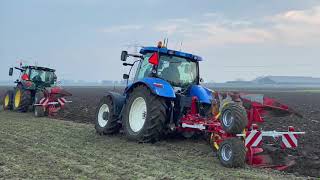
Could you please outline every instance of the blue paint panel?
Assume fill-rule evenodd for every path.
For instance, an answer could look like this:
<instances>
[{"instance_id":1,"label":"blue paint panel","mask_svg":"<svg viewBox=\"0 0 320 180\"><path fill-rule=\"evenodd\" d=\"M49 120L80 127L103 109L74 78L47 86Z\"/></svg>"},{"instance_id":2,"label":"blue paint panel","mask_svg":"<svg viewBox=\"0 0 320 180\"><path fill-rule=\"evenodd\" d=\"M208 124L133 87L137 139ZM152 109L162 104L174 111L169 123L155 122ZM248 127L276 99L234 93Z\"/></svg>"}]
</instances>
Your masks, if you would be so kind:
<instances>
[{"instance_id":1,"label":"blue paint panel","mask_svg":"<svg viewBox=\"0 0 320 180\"><path fill-rule=\"evenodd\" d=\"M179 51L172 50L165 48L149 47L143 47L140 51L141 54L144 54L152 52L160 52L160 54L174 55L175 56L186 58L193 61L202 61L203 59L199 56L188 53L183 52Z\"/></svg>"},{"instance_id":2,"label":"blue paint panel","mask_svg":"<svg viewBox=\"0 0 320 180\"><path fill-rule=\"evenodd\" d=\"M172 87L167 81L157 78L153 78L147 77L135 82L127 87L125 91L127 91L132 88L135 84L140 83L142 83L149 87L152 91L154 93L159 96L170 98L174 98L176 97L174 91ZM159 87L160 86L162 87Z\"/></svg>"},{"instance_id":3,"label":"blue paint panel","mask_svg":"<svg viewBox=\"0 0 320 180\"><path fill-rule=\"evenodd\" d=\"M196 96L201 103L206 103L211 104L212 98L213 98L212 96L212 92L208 89L199 85L193 85L190 89L189 94L190 92L189 96Z\"/></svg>"}]
</instances>

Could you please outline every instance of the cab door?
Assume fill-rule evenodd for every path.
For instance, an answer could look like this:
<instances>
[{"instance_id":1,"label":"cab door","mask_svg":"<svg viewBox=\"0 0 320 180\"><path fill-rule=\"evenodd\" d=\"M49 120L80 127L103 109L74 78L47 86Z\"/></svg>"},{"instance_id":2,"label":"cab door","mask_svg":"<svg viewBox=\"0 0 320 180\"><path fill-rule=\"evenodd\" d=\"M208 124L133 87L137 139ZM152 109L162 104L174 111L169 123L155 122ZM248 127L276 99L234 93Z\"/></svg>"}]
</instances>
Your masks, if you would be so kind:
<instances>
[{"instance_id":1,"label":"cab door","mask_svg":"<svg viewBox=\"0 0 320 180\"><path fill-rule=\"evenodd\" d=\"M149 53L145 55L143 60L140 61L137 69L135 75L134 82L142 79L149 76L151 73L153 65L149 63L149 59L152 54L150 53Z\"/></svg>"}]
</instances>

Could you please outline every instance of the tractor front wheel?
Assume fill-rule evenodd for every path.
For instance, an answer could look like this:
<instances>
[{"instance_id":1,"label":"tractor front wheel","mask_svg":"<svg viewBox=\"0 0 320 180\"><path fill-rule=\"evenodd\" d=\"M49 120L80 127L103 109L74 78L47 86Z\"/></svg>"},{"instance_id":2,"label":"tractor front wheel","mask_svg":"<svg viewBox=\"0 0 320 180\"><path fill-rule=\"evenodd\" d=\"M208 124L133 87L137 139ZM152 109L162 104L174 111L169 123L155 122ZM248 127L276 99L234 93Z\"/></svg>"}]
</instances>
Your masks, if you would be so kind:
<instances>
[{"instance_id":1,"label":"tractor front wheel","mask_svg":"<svg viewBox=\"0 0 320 180\"><path fill-rule=\"evenodd\" d=\"M12 90L8 90L5 95L3 101L3 109L6 110L12 110L13 106L13 92Z\"/></svg>"},{"instance_id":2,"label":"tractor front wheel","mask_svg":"<svg viewBox=\"0 0 320 180\"><path fill-rule=\"evenodd\" d=\"M145 86L139 86L134 88L130 94L129 93L129 98L125 106L123 120L124 131L128 139L140 142L154 142L160 139L160 138L163 133L165 127L165 123L167 118L167 107L165 99L155 95Z\"/></svg>"},{"instance_id":3,"label":"tractor front wheel","mask_svg":"<svg viewBox=\"0 0 320 180\"><path fill-rule=\"evenodd\" d=\"M112 98L104 96L100 101L98 106L96 110L95 128L97 133L101 135L106 134L114 134L118 132L121 126L118 122L118 119L115 114L114 109Z\"/></svg>"},{"instance_id":4,"label":"tractor front wheel","mask_svg":"<svg viewBox=\"0 0 320 180\"><path fill-rule=\"evenodd\" d=\"M244 144L242 140L238 138L229 138L231 139L227 139L220 143L219 149L218 152L218 157L220 161L220 162L223 166L231 168L244 167L245 163L246 154L246 150Z\"/></svg>"},{"instance_id":5,"label":"tractor front wheel","mask_svg":"<svg viewBox=\"0 0 320 180\"><path fill-rule=\"evenodd\" d=\"M16 88L15 93L14 91L13 106L14 111L25 112L27 112L31 103L31 92L28 90L27 90L20 88Z\"/></svg>"}]
</instances>

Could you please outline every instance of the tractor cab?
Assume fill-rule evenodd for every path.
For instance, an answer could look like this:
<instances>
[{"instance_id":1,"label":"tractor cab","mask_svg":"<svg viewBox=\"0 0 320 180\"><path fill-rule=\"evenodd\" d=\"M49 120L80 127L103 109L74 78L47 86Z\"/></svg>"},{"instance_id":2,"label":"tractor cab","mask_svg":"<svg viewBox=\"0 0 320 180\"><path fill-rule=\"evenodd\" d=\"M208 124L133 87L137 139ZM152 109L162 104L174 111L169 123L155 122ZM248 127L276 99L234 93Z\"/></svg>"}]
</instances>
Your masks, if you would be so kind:
<instances>
[{"instance_id":1,"label":"tractor cab","mask_svg":"<svg viewBox=\"0 0 320 180\"><path fill-rule=\"evenodd\" d=\"M17 80L16 83L21 83L28 89L34 89L38 87L52 87L56 85L57 75L56 77L55 71L54 69L46 68L47 67L29 66L23 66L19 68L17 67L14 68L20 70L21 72L20 80ZM12 72L11 68L9 72Z\"/></svg>"},{"instance_id":2,"label":"tractor cab","mask_svg":"<svg viewBox=\"0 0 320 180\"><path fill-rule=\"evenodd\" d=\"M146 47L142 48L140 52L143 56L138 68L134 79L135 81L140 80L147 77L154 77L162 79L168 82L174 87L178 87L185 88L191 85L199 85L199 68L198 61L202 59L200 57L178 51L176 51L165 48Z\"/></svg>"},{"instance_id":3,"label":"tractor cab","mask_svg":"<svg viewBox=\"0 0 320 180\"><path fill-rule=\"evenodd\" d=\"M133 67L135 63L139 63L133 79L133 83L128 85L126 89L129 90L139 83L146 85L156 94L163 97L175 99L182 94L188 98L195 96L197 97L200 103L210 105L212 100L212 91L200 85L199 65L199 61L203 61L201 57L193 54L174 50L168 48L159 43L157 47L143 47L140 51L140 55L129 54L124 50L121 55L121 60L125 62L128 56L139 58L132 63L123 63L123 65ZM129 74L123 74L125 79L129 79L130 70Z\"/></svg>"}]
</instances>

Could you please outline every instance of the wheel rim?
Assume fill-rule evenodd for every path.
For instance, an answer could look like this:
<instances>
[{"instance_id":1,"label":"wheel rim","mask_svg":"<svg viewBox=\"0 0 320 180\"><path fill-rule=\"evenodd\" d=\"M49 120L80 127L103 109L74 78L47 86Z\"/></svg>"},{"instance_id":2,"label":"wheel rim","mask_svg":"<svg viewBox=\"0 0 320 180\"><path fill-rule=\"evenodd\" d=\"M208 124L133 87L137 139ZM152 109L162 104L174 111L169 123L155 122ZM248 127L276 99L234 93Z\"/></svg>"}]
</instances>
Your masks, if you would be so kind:
<instances>
[{"instance_id":1,"label":"wheel rim","mask_svg":"<svg viewBox=\"0 0 320 180\"><path fill-rule=\"evenodd\" d=\"M231 159L232 155L232 150L230 145L229 144L225 144L222 148L221 146L221 156L224 161L229 161Z\"/></svg>"},{"instance_id":2,"label":"wheel rim","mask_svg":"<svg viewBox=\"0 0 320 180\"><path fill-rule=\"evenodd\" d=\"M9 95L6 95L4 102L5 107L7 107L9 104Z\"/></svg>"},{"instance_id":3,"label":"wheel rim","mask_svg":"<svg viewBox=\"0 0 320 180\"><path fill-rule=\"evenodd\" d=\"M145 121L146 121L147 113L147 108L145 100L141 97L139 97L135 99L131 106L129 114L129 124L132 131L137 132L141 130L144 125Z\"/></svg>"},{"instance_id":4,"label":"wheel rim","mask_svg":"<svg viewBox=\"0 0 320 180\"><path fill-rule=\"evenodd\" d=\"M222 120L224 125L227 127L230 127L234 120L234 116L232 114L230 110L226 110L223 114Z\"/></svg>"},{"instance_id":5,"label":"wheel rim","mask_svg":"<svg viewBox=\"0 0 320 180\"><path fill-rule=\"evenodd\" d=\"M109 114L110 112L109 108L107 104L103 104L100 108L99 110L98 117L98 123L100 127L105 127L108 121L109 115L105 116L103 115L105 114Z\"/></svg>"},{"instance_id":6,"label":"wheel rim","mask_svg":"<svg viewBox=\"0 0 320 180\"><path fill-rule=\"evenodd\" d=\"M19 90L17 90L15 96L15 103L14 101L15 105L16 108L19 107L21 98L21 91Z\"/></svg>"}]
</instances>

